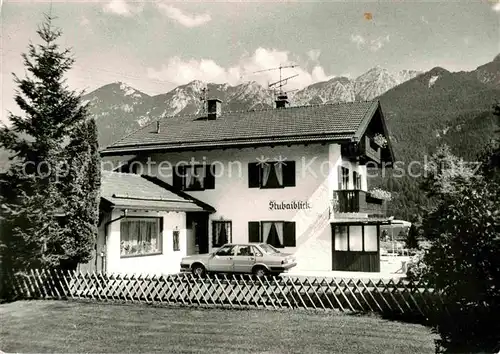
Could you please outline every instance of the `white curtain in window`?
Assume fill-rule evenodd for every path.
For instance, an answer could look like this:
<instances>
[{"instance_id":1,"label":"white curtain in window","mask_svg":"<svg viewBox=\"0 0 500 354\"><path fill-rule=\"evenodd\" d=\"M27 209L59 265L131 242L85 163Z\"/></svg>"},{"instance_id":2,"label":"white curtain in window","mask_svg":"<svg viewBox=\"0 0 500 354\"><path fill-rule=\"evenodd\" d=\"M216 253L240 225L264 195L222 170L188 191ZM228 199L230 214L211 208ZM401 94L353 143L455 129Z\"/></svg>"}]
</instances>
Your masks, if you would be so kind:
<instances>
[{"instance_id":1,"label":"white curtain in window","mask_svg":"<svg viewBox=\"0 0 500 354\"><path fill-rule=\"evenodd\" d=\"M271 222L266 222L262 223L262 238L261 238L263 242L267 242L267 240L269 236L272 224Z\"/></svg>"},{"instance_id":2,"label":"white curtain in window","mask_svg":"<svg viewBox=\"0 0 500 354\"><path fill-rule=\"evenodd\" d=\"M271 170L271 165L264 163L262 167L263 174L262 177L262 185L265 186L266 186L268 181Z\"/></svg>"},{"instance_id":3,"label":"white curtain in window","mask_svg":"<svg viewBox=\"0 0 500 354\"><path fill-rule=\"evenodd\" d=\"M230 227L230 223L228 222L218 222L215 224L216 242L217 246L221 246L229 242L231 242Z\"/></svg>"},{"instance_id":4,"label":"white curtain in window","mask_svg":"<svg viewBox=\"0 0 500 354\"><path fill-rule=\"evenodd\" d=\"M224 222L224 226L226 231L227 238L227 242L232 242L231 231L230 225L232 225L228 222L226 222L225 224Z\"/></svg>"},{"instance_id":5,"label":"white curtain in window","mask_svg":"<svg viewBox=\"0 0 500 354\"><path fill-rule=\"evenodd\" d=\"M274 225L276 229L278 235L279 243L280 241L280 246L284 245L283 244L284 225L283 223L284 222L275 222Z\"/></svg>"},{"instance_id":6,"label":"white curtain in window","mask_svg":"<svg viewBox=\"0 0 500 354\"><path fill-rule=\"evenodd\" d=\"M283 167L281 163L276 163L274 166L275 171L279 185L282 186L283 186Z\"/></svg>"},{"instance_id":7,"label":"white curtain in window","mask_svg":"<svg viewBox=\"0 0 500 354\"><path fill-rule=\"evenodd\" d=\"M193 172L191 167L187 166L184 169L185 182L185 186L188 188L192 185L193 179L192 172Z\"/></svg>"},{"instance_id":8,"label":"white curtain in window","mask_svg":"<svg viewBox=\"0 0 500 354\"><path fill-rule=\"evenodd\" d=\"M204 166L200 167L199 166L196 170L196 177L198 181L201 188L204 188L204 182L206 175L206 167Z\"/></svg>"},{"instance_id":9,"label":"white curtain in window","mask_svg":"<svg viewBox=\"0 0 500 354\"><path fill-rule=\"evenodd\" d=\"M121 222L120 232L121 244L121 255L137 255L150 253L160 251L159 247L158 220L153 219L151 220L125 220Z\"/></svg>"}]
</instances>

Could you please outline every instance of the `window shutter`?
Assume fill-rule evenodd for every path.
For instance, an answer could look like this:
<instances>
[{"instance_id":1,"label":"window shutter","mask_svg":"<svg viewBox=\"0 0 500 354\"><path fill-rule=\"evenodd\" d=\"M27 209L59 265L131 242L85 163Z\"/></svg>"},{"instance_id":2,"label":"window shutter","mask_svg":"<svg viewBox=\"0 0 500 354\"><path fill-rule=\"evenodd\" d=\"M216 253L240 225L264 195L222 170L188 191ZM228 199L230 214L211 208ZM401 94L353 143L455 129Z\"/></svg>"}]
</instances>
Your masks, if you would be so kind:
<instances>
[{"instance_id":1,"label":"window shutter","mask_svg":"<svg viewBox=\"0 0 500 354\"><path fill-rule=\"evenodd\" d=\"M160 222L159 229L161 235L163 233L164 223L164 218L162 217L159 218L159 224Z\"/></svg>"},{"instance_id":2,"label":"window shutter","mask_svg":"<svg viewBox=\"0 0 500 354\"><path fill-rule=\"evenodd\" d=\"M215 165L207 165L206 168L206 175L204 185L206 190L207 189L215 189Z\"/></svg>"},{"instance_id":3,"label":"window shutter","mask_svg":"<svg viewBox=\"0 0 500 354\"><path fill-rule=\"evenodd\" d=\"M296 166L295 161L285 161L283 165L283 183L285 187L294 187L296 184Z\"/></svg>"},{"instance_id":4,"label":"window shutter","mask_svg":"<svg viewBox=\"0 0 500 354\"><path fill-rule=\"evenodd\" d=\"M296 245L296 237L295 222L285 222L284 225L284 230L283 228L284 234L283 236L284 240L284 247L295 247Z\"/></svg>"},{"instance_id":5,"label":"window shutter","mask_svg":"<svg viewBox=\"0 0 500 354\"><path fill-rule=\"evenodd\" d=\"M216 226L216 224L213 220L212 223L212 245L213 247L217 247Z\"/></svg>"},{"instance_id":6,"label":"window shutter","mask_svg":"<svg viewBox=\"0 0 500 354\"><path fill-rule=\"evenodd\" d=\"M174 187L180 189L178 190L182 190L182 175L184 171L183 170L183 166L174 166L172 167L173 179L173 185Z\"/></svg>"},{"instance_id":7,"label":"window shutter","mask_svg":"<svg viewBox=\"0 0 500 354\"><path fill-rule=\"evenodd\" d=\"M258 164L256 163L249 163L248 166L248 184L249 188L259 188L260 186L260 169Z\"/></svg>"},{"instance_id":8,"label":"window shutter","mask_svg":"<svg viewBox=\"0 0 500 354\"><path fill-rule=\"evenodd\" d=\"M342 190L343 189L342 186L343 177L342 170L342 166L339 165L338 168L338 190Z\"/></svg>"},{"instance_id":9,"label":"window shutter","mask_svg":"<svg viewBox=\"0 0 500 354\"><path fill-rule=\"evenodd\" d=\"M260 223L258 222L248 222L248 238L249 242L260 242Z\"/></svg>"}]
</instances>

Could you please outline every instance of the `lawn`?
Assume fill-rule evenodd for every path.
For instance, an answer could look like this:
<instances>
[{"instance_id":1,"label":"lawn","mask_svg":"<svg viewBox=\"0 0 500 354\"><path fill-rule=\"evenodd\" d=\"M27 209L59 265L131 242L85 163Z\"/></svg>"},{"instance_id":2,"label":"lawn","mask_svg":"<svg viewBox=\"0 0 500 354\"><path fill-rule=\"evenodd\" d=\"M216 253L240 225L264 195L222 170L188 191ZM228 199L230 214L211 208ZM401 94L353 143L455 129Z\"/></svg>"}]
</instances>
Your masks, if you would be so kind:
<instances>
[{"instance_id":1,"label":"lawn","mask_svg":"<svg viewBox=\"0 0 500 354\"><path fill-rule=\"evenodd\" d=\"M191 352L232 353L434 353L433 336L428 328L418 325L387 321L371 316L358 316L335 313L323 313L299 311L234 310L154 307L150 306L60 301L22 301L0 305L0 352L109 352L154 352L183 353Z\"/></svg>"}]
</instances>

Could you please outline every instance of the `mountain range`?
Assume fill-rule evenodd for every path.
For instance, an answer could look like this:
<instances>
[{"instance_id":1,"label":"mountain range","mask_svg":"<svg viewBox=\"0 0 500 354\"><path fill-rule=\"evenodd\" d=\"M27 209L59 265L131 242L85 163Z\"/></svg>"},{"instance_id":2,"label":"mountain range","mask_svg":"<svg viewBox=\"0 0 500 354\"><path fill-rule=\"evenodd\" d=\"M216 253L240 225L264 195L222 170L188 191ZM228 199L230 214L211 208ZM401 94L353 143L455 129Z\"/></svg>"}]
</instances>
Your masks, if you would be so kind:
<instances>
[{"instance_id":1,"label":"mountain range","mask_svg":"<svg viewBox=\"0 0 500 354\"><path fill-rule=\"evenodd\" d=\"M271 108L274 104L273 92L254 81L247 82L234 86L223 84L206 83L196 80L178 87L166 93L153 96L148 95L122 82L108 84L84 96L84 100L90 104L90 111L97 120L101 146L106 146L122 136L142 126L151 120L169 116L193 114L200 113L203 109L203 89L208 89L208 97L220 98L223 102L223 110L230 111ZM358 100L370 100L381 95L388 90L416 76L421 73L413 70L405 70L392 74L387 70L377 66L355 79L350 79L346 77L337 77L330 80L313 84L298 91L289 93L290 103L293 106L330 103L347 102Z\"/></svg>"},{"instance_id":2,"label":"mountain range","mask_svg":"<svg viewBox=\"0 0 500 354\"><path fill-rule=\"evenodd\" d=\"M445 143L451 146L453 152L468 161L474 161L479 153L498 131L498 123L491 107L500 101L500 54L493 60L471 71L451 72L438 66L426 72L407 70L394 73L380 67L375 67L355 79L336 77L330 80L316 83L298 91L289 93L291 106L379 99L386 119L397 160L408 166L412 160L422 161L438 144ZM150 121L169 116L200 113L203 109L203 88L208 88L208 97L221 98L223 111L243 110L269 108L274 105L274 97L270 91L255 82L247 82L234 86L193 81L163 94L150 96L122 82L110 83L82 97L89 104L90 112L96 118L101 148L106 146ZM368 184L390 190L395 195L389 211L397 217L408 220L427 201L418 187L418 180L407 176L396 178L389 171L389 177L373 177ZM0 151L0 167L7 154Z\"/></svg>"}]
</instances>

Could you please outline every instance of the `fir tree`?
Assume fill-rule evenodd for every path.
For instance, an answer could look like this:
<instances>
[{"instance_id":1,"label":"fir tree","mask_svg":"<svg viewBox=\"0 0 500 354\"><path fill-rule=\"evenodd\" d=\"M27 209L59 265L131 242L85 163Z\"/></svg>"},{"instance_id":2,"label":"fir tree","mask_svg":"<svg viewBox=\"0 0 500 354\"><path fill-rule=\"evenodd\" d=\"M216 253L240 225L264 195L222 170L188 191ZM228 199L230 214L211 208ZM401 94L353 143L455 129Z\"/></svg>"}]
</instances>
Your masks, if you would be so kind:
<instances>
[{"instance_id":1,"label":"fir tree","mask_svg":"<svg viewBox=\"0 0 500 354\"><path fill-rule=\"evenodd\" d=\"M60 49L57 41L63 33L52 25L53 17L46 15L45 20L37 31L41 41L40 45L29 44L27 54L22 55L26 73L24 79L14 75L14 80L18 87L14 100L25 114L21 115L9 114L10 127L0 126L0 146L11 152L11 163L7 172L0 176L2 235L2 271L14 271L34 267L57 267L87 259L93 243L97 221L97 201L99 174L95 123L88 118L87 108L81 102L82 93L76 93L67 87L64 76L74 63L69 49ZM67 222L68 217L78 214L78 218ZM68 232L68 227L72 227L72 232ZM71 163L65 163L68 158Z\"/></svg>"}]
</instances>

